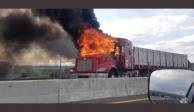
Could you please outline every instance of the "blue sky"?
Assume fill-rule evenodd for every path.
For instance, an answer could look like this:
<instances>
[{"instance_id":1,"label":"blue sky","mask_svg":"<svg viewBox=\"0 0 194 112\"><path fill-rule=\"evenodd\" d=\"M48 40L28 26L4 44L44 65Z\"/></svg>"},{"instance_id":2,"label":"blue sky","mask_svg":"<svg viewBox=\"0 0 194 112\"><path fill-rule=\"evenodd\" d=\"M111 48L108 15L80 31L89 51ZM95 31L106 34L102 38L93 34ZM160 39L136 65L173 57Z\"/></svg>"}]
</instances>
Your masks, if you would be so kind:
<instances>
[{"instance_id":1,"label":"blue sky","mask_svg":"<svg viewBox=\"0 0 194 112\"><path fill-rule=\"evenodd\" d=\"M160 50L185 54L188 54L188 57L191 62L194 62L194 49L194 9L94 9L97 18L100 23L100 27L104 32L116 37L119 37L126 38L132 41L135 47L136 46L148 48Z\"/></svg>"}]
</instances>

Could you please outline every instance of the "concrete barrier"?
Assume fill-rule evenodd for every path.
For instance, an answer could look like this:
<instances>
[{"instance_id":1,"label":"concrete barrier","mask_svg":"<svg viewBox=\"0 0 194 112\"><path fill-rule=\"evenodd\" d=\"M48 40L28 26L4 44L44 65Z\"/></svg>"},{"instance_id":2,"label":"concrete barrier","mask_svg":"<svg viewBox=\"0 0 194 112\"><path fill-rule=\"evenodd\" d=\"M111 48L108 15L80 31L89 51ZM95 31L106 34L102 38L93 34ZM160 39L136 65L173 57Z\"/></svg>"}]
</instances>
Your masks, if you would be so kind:
<instances>
[{"instance_id":1,"label":"concrete barrier","mask_svg":"<svg viewBox=\"0 0 194 112\"><path fill-rule=\"evenodd\" d=\"M27 81L0 81L0 103L58 103L58 80L29 80Z\"/></svg>"},{"instance_id":2,"label":"concrete barrier","mask_svg":"<svg viewBox=\"0 0 194 112\"><path fill-rule=\"evenodd\" d=\"M88 100L103 98L119 97L123 96L140 95L147 94L147 78L124 78L102 79L99 78L95 79L84 79L76 80L78 79L66 80L61 80L60 87L60 103L75 101Z\"/></svg>"},{"instance_id":3,"label":"concrete barrier","mask_svg":"<svg viewBox=\"0 0 194 112\"><path fill-rule=\"evenodd\" d=\"M131 78L127 80L125 80L126 82L125 81L127 94L128 96L137 95L141 95L149 93L148 92L148 78L144 78L134 77L132 78Z\"/></svg>"},{"instance_id":4,"label":"concrete barrier","mask_svg":"<svg viewBox=\"0 0 194 112\"><path fill-rule=\"evenodd\" d=\"M110 79L106 78L92 78L90 79L63 79L43 80L39 80L17 81L0 81L0 103L62 103L75 101L90 100L104 98L118 97L134 95L138 95L147 94L147 78L114 78Z\"/></svg>"},{"instance_id":5,"label":"concrete barrier","mask_svg":"<svg viewBox=\"0 0 194 112\"><path fill-rule=\"evenodd\" d=\"M98 79L82 79L78 80L74 79L70 80L61 80L61 83L60 88L61 86L60 93L60 101L61 103L75 101L87 100L103 98L114 97L119 97L128 95L126 93L126 91L124 81L124 79L102 79L96 78Z\"/></svg>"}]
</instances>

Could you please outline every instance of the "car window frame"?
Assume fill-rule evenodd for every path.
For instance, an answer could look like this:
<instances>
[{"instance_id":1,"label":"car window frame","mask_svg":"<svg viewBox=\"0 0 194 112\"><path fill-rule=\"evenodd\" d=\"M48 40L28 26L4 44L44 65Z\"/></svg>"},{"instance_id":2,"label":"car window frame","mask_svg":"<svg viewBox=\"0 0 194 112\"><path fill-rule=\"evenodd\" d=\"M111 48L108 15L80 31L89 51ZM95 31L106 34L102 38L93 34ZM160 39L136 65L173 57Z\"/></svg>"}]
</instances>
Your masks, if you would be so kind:
<instances>
[{"instance_id":1,"label":"car window frame","mask_svg":"<svg viewBox=\"0 0 194 112\"><path fill-rule=\"evenodd\" d=\"M194 85L194 81L193 84L192 82L186 94L186 97L187 99L191 90ZM191 102L188 103L192 103L190 104L194 103L194 93L191 101Z\"/></svg>"},{"instance_id":2,"label":"car window frame","mask_svg":"<svg viewBox=\"0 0 194 112\"><path fill-rule=\"evenodd\" d=\"M153 104L155 103L151 100L150 93L150 82L151 74L155 71L151 72L150 76L149 74L148 83L148 98L150 103Z\"/></svg>"}]
</instances>

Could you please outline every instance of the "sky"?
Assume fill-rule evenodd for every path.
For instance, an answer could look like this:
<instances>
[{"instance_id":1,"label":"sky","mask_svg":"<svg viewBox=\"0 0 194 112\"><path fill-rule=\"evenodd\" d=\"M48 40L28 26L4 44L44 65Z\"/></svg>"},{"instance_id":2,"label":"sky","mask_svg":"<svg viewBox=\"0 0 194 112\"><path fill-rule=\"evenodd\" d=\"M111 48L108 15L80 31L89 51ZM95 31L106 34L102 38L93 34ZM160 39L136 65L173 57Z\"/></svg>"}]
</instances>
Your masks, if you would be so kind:
<instances>
[{"instance_id":1,"label":"sky","mask_svg":"<svg viewBox=\"0 0 194 112\"><path fill-rule=\"evenodd\" d=\"M142 47L147 48L177 53L185 54L189 55L188 56L189 61L194 62L194 9L94 9L95 14L100 24L100 29L114 37L126 38L132 41L134 46Z\"/></svg>"}]
</instances>

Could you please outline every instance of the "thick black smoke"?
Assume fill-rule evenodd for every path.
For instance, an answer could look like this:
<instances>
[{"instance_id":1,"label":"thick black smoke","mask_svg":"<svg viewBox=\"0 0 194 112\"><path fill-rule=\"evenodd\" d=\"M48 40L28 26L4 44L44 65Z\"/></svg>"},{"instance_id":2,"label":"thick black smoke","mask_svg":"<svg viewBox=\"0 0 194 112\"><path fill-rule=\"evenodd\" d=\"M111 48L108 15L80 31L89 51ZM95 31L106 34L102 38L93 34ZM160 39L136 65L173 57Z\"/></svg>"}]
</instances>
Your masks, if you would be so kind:
<instances>
[{"instance_id":1,"label":"thick black smoke","mask_svg":"<svg viewBox=\"0 0 194 112\"><path fill-rule=\"evenodd\" d=\"M3 53L4 57L8 57L11 58L19 56L21 54L28 49L35 45L39 46L46 51L52 56L61 55L68 58L71 58L76 56L77 50L74 45L69 34L65 31L63 29L57 22L54 22L47 18L42 18L34 16L32 13L19 13L13 12L4 17L0 18L0 44L1 52L3 48Z\"/></svg>"},{"instance_id":2,"label":"thick black smoke","mask_svg":"<svg viewBox=\"0 0 194 112\"><path fill-rule=\"evenodd\" d=\"M33 11L40 16L47 16L51 18L53 20L59 22L68 33L73 36L73 40L75 44L79 38L81 33L84 28L94 28L98 30L100 25L99 26L99 22L98 22L93 9L38 9Z\"/></svg>"},{"instance_id":3,"label":"thick black smoke","mask_svg":"<svg viewBox=\"0 0 194 112\"><path fill-rule=\"evenodd\" d=\"M65 57L70 58L77 56L77 51L76 47L77 45L77 41L79 38L82 31L86 28L93 28L99 30L99 23L96 18L93 9L36 9L25 11L25 8L22 12L18 12L14 9L12 10L0 10L0 57L10 58L23 57L19 55L26 53L32 49L32 46L38 46L43 49L47 52L52 56L61 55Z\"/></svg>"},{"instance_id":4,"label":"thick black smoke","mask_svg":"<svg viewBox=\"0 0 194 112\"><path fill-rule=\"evenodd\" d=\"M30 15L26 13L11 13L10 15L0 20L3 26L4 26L4 30L1 38L3 38L3 42L4 42L6 48L13 46L12 50L13 52L17 52L21 50L20 49L24 48L28 48L31 42L32 43L36 41L40 39L38 38L44 37L46 33L47 33L49 29L47 27L49 26L44 25L40 25L36 24L34 18ZM15 47L14 44L17 44Z\"/></svg>"}]
</instances>

